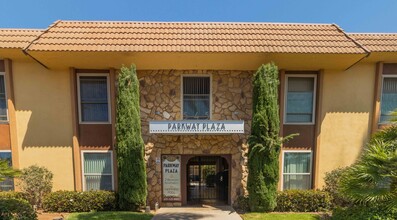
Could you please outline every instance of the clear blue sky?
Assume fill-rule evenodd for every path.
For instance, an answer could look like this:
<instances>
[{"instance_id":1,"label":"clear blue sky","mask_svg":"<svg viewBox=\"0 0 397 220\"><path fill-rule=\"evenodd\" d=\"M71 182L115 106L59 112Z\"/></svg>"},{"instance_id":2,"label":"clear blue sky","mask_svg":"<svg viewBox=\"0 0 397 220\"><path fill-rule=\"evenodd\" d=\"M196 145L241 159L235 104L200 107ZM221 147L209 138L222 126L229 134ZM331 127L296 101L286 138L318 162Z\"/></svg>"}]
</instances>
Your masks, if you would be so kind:
<instances>
[{"instance_id":1,"label":"clear blue sky","mask_svg":"<svg viewBox=\"0 0 397 220\"><path fill-rule=\"evenodd\" d=\"M198 21L251 22L285 22L308 23L336 23L348 32L397 32L397 0L138 0L32 0L2 0L0 6L0 28L45 28L56 20L102 20L143 21Z\"/></svg>"}]
</instances>

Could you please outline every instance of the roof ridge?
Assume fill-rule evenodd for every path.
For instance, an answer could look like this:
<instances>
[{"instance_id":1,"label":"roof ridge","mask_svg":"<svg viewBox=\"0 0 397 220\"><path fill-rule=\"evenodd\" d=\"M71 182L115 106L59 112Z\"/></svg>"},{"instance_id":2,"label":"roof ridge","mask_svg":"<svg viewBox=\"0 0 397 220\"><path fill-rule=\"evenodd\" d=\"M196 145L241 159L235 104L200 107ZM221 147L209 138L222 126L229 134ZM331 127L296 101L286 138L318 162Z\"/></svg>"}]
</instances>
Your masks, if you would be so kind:
<instances>
[{"instance_id":1,"label":"roof ridge","mask_svg":"<svg viewBox=\"0 0 397 220\"><path fill-rule=\"evenodd\" d=\"M86 22L89 23L166 23L173 24L177 23L184 24L190 24L188 23L195 24L265 24L296 25L306 25L304 26L313 25L325 25L330 26L334 24L330 23L315 23L285 22L249 22L229 21L124 21L118 20L120 21L100 20L62 20L59 22L66 22L73 23L71 22L82 23Z\"/></svg>"},{"instance_id":2,"label":"roof ridge","mask_svg":"<svg viewBox=\"0 0 397 220\"><path fill-rule=\"evenodd\" d=\"M46 29L42 29L28 28L0 28L0 31L43 31Z\"/></svg>"},{"instance_id":3,"label":"roof ridge","mask_svg":"<svg viewBox=\"0 0 397 220\"><path fill-rule=\"evenodd\" d=\"M395 33L347 33L350 35L397 35L397 32L393 32Z\"/></svg>"}]
</instances>

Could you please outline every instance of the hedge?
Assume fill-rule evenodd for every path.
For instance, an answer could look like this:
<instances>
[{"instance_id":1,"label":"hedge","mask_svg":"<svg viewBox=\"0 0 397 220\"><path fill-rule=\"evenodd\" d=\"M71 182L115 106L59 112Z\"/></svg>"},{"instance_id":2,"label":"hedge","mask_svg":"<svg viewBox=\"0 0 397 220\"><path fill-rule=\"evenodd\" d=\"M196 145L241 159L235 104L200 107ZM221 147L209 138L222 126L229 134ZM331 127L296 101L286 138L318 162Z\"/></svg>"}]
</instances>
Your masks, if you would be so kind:
<instances>
[{"instance_id":1,"label":"hedge","mask_svg":"<svg viewBox=\"0 0 397 220\"><path fill-rule=\"evenodd\" d=\"M326 211L330 210L332 205L332 201L331 197L327 192L316 190L287 190L278 192L277 199L277 206L274 211L283 212L313 212Z\"/></svg>"},{"instance_id":2,"label":"hedge","mask_svg":"<svg viewBox=\"0 0 397 220\"><path fill-rule=\"evenodd\" d=\"M0 199L12 199L10 198L17 199L22 199L27 200L25 194L21 193L22 192L8 191L0 191Z\"/></svg>"},{"instance_id":3,"label":"hedge","mask_svg":"<svg viewBox=\"0 0 397 220\"><path fill-rule=\"evenodd\" d=\"M335 220L363 220L361 219L370 220L393 220L397 219L397 207L392 210L388 210L383 204L378 204L380 205L356 205L345 208L337 208L333 210L332 215L332 219Z\"/></svg>"},{"instance_id":4,"label":"hedge","mask_svg":"<svg viewBox=\"0 0 397 220\"><path fill-rule=\"evenodd\" d=\"M53 192L47 195L44 199L43 203L43 207L45 211L54 212L78 212L101 211L111 211L116 209L116 198L114 192L107 191L103 191L97 190L99 191L74 192L76 191L61 191Z\"/></svg>"},{"instance_id":5,"label":"hedge","mask_svg":"<svg viewBox=\"0 0 397 220\"><path fill-rule=\"evenodd\" d=\"M6 198L6 196L5 196L0 198L0 219L5 220L35 220L37 219L37 215L33 208L29 203L27 200L19 198ZM7 196L14 196L18 194L11 195L13 194L8 194Z\"/></svg>"}]
</instances>

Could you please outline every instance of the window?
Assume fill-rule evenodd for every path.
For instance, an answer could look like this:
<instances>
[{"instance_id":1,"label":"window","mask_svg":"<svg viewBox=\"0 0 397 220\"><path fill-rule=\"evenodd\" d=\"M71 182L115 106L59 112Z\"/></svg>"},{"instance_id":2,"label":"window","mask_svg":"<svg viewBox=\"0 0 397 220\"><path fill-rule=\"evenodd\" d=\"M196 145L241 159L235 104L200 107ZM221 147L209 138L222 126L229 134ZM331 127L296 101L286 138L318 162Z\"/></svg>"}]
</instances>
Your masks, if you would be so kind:
<instances>
[{"instance_id":1,"label":"window","mask_svg":"<svg viewBox=\"0 0 397 220\"><path fill-rule=\"evenodd\" d=\"M113 165L112 152L108 151L104 152L92 151L88 152L82 152L83 156L83 185L85 191L94 190L113 190Z\"/></svg>"},{"instance_id":2,"label":"window","mask_svg":"<svg viewBox=\"0 0 397 220\"><path fill-rule=\"evenodd\" d=\"M315 90L316 80L316 76L309 76L287 76L286 79L287 84L286 89L286 100L285 107L286 105L285 116L285 123L296 124L310 124L314 123Z\"/></svg>"},{"instance_id":3,"label":"window","mask_svg":"<svg viewBox=\"0 0 397 220\"><path fill-rule=\"evenodd\" d=\"M78 79L79 106L80 119L80 123L110 123L109 106L109 91L108 74L79 74Z\"/></svg>"},{"instance_id":4,"label":"window","mask_svg":"<svg viewBox=\"0 0 397 220\"><path fill-rule=\"evenodd\" d=\"M283 190L292 189L311 189L311 151L284 151L283 154L283 176L282 174L283 180L282 182L283 186Z\"/></svg>"},{"instance_id":5,"label":"window","mask_svg":"<svg viewBox=\"0 0 397 220\"><path fill-rule=\"evenodd\" d=\"M382 91L381 100L381 113L379 122L381 123L385 123L389 122L391 118L390 113L393 111L397 108L397 76L385 76L383 79Z\"/></svg>"},{"instance_id":6,"label":"window","mask_svg":"<svg viewBox=\"0 0 397 220\"><path fill-rule=\"evenodd\" d=\"M0 73L0 121L7 121L7 101L6 94L5 79L5 75L4 73Z\"/></svg>"},{"instance_id":7,"label":"window","mask_svg":"<svg viewBox=\"0 0 397 220\"><path fill-rule=\"evenodd\" d=\"M183 119L210 120L210 98L211 94L210 83L210 76L184 76L183 79Z\"/></svg>"},{"instance_id":8,"label":"window","mask_svg":"<svg viewBox=\"0 0 397 220\"><path fill-rule=\"evenodd\" d=\"M5 181L1 182L0 183L0 191L9 191L14 190L14 182L13 178L7 178ZM12 166L11 151L0 151L0 160L7 160L9 162L9 166Z\"/></svg>"}]
</instances>

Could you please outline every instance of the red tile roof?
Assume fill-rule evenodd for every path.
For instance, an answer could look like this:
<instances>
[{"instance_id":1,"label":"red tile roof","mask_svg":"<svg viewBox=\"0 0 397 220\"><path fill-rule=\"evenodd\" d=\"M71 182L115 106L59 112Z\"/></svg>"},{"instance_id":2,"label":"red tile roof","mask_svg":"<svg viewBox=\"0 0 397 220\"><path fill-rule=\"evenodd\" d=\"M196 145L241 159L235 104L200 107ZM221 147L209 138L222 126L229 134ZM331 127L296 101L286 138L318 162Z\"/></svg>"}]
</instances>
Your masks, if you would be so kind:
<instances>
[{"instance_id":1,"label":"red tile roof","mask_svg":"<svg viewBox=\"0 0 397 220\"><path fill-rule=\"evenodd\" d=\"M397 52L397 33L387 34L377 34L367 33L363 33L361 34L348 34L354 39L372 52Z\"/></svg>"},{"instance_id":2,"label":"red tile roof","mask_svg":"<svg viewBox=\"0 0 397 220\"><path fill-rule=\"evenodd\" d=\"M366 52L363 48L348 36L337 26L333 24L308 24L254 23L228 23L206 22L122 22L88 21L58 21L52 25L36 40L26 49L32 51L101 51L124 52L243 52L266 53L316 53L345 54L362 54Z\"/></svg>"},{"instance_id":3,"label":"red tile roof","mask_svg":"<svg viewBox=\"0 0 397 220\"><path fill-rule=\"evenodd\" d=\"M41 34L43 30L33 29L0 29L0 48L5 49L21 49L29 45L30 41L31 42Z\"/></svg>"}]
</instances>

